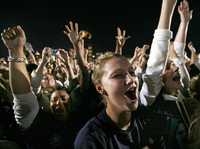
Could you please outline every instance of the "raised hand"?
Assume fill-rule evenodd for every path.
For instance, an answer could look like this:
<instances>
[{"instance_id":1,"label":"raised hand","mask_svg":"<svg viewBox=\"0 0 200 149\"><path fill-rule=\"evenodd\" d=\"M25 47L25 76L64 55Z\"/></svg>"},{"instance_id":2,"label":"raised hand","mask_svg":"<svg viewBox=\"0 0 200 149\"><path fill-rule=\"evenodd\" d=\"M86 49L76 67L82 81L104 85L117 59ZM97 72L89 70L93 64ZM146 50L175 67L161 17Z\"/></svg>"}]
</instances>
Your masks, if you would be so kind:
<instances>
[{"instance_id":1,"label":"raised hand","mask_svg":"<svg viewBox=\"0 0 200 149\"><path fill-rule=\"evenodd\" d=\"M139 67L143 69L144 69L146 64L147 64L148 56L146 53L147 51L150 47L150 45L144 44L142 49L141 52L142 53L139 59Z\"/></svg>"},{"instance_id":2,"label":"raised hand","mask_svg":"<svg viewBox=\"0 0 200 149\"><path fill-rule=\"evenodd\" d=\"M131 63L134 69L135 67L135 70L137 66L138 67L142 69L143 70L147 62L147 56L146 51L151 47L148 45L144 45L143 48L136 47L134 53L133 57L132 58Z\"/></svg>"},{"instance_id":3,"label":"raised hand","mask_svg":"<svg viewBox=\"0 0 200 149\"><path fill-rule=\"evenodd\" d=\"M67 30L64 30L64 34L67 35L67 36L72 44L74 45L72 46L77 46L79 41L81 40L79 39L81 39L79 34L78 23L72 24L74 23L70 21L69 24L70 25L65 25L65 29Z\"/></svg>"},{"instance_id":4,"label":"raised hand","mask_svg":"<svg viewBox=\"0 0 200 149\"><path fill-rule=\"evenodd\" d=\"M180 16L181 22L187 23L188 22L192 19L192 15L193 11L191 10L190 12L189 8L189 4L187 0L183 0L184 1L180 2L180 5L178 7L178 11Z\"/></svg>"},{"instance_id":5,"label":"raised hand","mask_svg":"<svg viewBox=\"0 0 200 149\"><path fill-rule=\"evenodd\" d=\"M196 53L196 51L195 47L194 47L192 42L191 41L188 43L188 47L189 49L192 53Z\"/></svg>"},{"instance_id":6,"label":"raised hand","mask_svg":"<svg viewBox=\"0 0 200 149\"><path fill-rule=\"evenodd\" d=\"M58 58L62 60L64 62L68 64L70 63L70 58L68 52L63 49L59 49L58 54Z\"/></svg>"},{"instance_id":7,"label":"raised hand","mask_svg":"<svg viewBox=\"0 0 200 149\"><path fill-rule=\"evenodd\" d=\"M188 47L191 52L190 64L195 64L198 60L198 55L195 48L192 43L193 42L189 42L188 45Z\"/></svg>"},{"instance_id":8,"label":"raised hand","mask_svg":"<svg viewBox=\"0 0 200 149\"><path fill-rule=\"evenodd\" d=\"M135 68L137 64L137 62L141 54L140 48L137 46L134 51L133 57L132 57L130 62L133 66Z\"/></svg>"},{"instance_id":9,"label":"raised hand","mask_svg":"<svg viewBox=\"0 0 200 149\"><path fill-rule=\"evenodd\" d=\"M42 58L41 63L47 64L50 60L51 58L51 48L47 47L45 47L42 52Z\"/></svg>"},{"instance_id":10,"label":"raised hand","mask_svg":"<svg viewBox=\"0 0 200 149\"><path fill-rule=\"evenodd\" d=\"M126 38L126 31L124 30L122 31L118 26L117 29L117 36L115 37L116 39L116 46L115 53L122 54L122 49L124 46L126 42L126 40L130 38L130 36L127 36Z\"/></svg>"},{"instance_id":11,"label":"raised hand","mask_svg":"<svg viewBox=\"0 0 200 149\"><path fill-rule=\"evenodd\" d=\"M1 33L1 35L3 42L8 49L14 56L18 56L20 52L22 55L23 53L23 49L25 45L26 41L26 37L24 32L22 28L19 26L15 26L11 28L9 28L3 31L3 33Z\"/></svg>"},{"instance_id":12,"label":"raised hand","mask_svg":"<svg viewBox=\"0 0 200 149\"><path fill-rule=\"evenodd\" d=\"M64 34L66 34L71 42L75 51L77 58L77 62L78 64L81 68L81 70L86 70L87 66L87 63L84 58L85 54L84 43L84 36L81 35L81 31L79 34L79 30L78 25L77 23L73 24L70 20L69 25L65 25L66 31L64 31Z\"/></svg>"},{"instance_id":13,"label":"raised hand","mask_svg":"<svg viewBox=\"0 0 200 149\"><path fill-rule=\"evenodd\" d=\"M142 49L143 49L145 53L146 53L146 52L150 47L150 45L146 44L144 44Z\"/></svg>"}]
</instances>

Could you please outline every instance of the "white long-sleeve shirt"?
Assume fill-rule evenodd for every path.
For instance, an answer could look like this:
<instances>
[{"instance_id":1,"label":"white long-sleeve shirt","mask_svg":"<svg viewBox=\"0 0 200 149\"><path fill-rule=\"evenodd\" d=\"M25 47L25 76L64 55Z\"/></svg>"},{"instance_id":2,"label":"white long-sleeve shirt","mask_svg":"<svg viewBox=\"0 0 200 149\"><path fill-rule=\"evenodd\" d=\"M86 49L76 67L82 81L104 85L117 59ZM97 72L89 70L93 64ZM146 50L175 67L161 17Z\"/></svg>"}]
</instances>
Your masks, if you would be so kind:
<instances>
[{"instance_id":1,"label":"white long-sleeve shirt","mask_svg":"<svg viewBox=\"0 0 200 149\"><path fill-rule=\"evenodd\" d=\"M174 64L179 68L180 77L181 77L180 79L182 87L185 88L189 88L190 81L190 77L189 73L185 64L185 43L179 42L174 42L174 48L178 57L175 59L173 59Z\"/></svg>"},{"instance_id":2,"label":"white long-sleeve shirt","mask_svg":"<svg viewBox=\"0 0 200 149\"><path fill-rule=\"evenodd\" d=\"M198 58L197 62L195 62L196 67L200 70L200 54L198 54Z\"/></svg>"},{"instance_id":3,"label":"white long-sleeve shirt","mask_svg":"<svg viewBox=\"0 0 200 149\"><path fill-rule=\"evenodd\" d=\"M26 94L13 94L14 99L13 103L14 102L13 108L16 122L23 128L25 129L30 127L33 122L39 111L39 106L37 98L34 92L32 91Z\"/></svg>"},{"instance_id":4,"label":"white long-sleeve shirt","mask_svg":"<svg viewBox=\"0 0 200 149\"><path fill-rule=\"evenodd\" d=\"M156 30L155 31L153 41L151 46L149 58L147 64L147 68L145 74L143 74L143 84L140 93L140 100L141 104L146 105L144 106L150 105L154 102L162 87L163 86L162 81L161 75L165 67L170 40L172 37L172 32L168 30L162 29L158 29Z\"/></svg>"}]
</instances>

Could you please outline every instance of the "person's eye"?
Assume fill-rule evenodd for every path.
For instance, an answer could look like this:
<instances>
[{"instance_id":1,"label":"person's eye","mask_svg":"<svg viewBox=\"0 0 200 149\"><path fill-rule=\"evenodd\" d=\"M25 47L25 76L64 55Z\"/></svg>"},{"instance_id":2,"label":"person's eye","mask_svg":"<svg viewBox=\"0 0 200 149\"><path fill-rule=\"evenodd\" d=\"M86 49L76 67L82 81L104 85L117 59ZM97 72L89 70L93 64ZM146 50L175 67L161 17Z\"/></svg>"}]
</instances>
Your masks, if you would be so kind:
<instances>
[{"instance_id":1,"label":"person's eye","mask_svg":"<svg viewBox=\"0 0 200 149\"><path fill-rule=\"evenodd\" d=\"M58 98L54 98L50 101L54 103L57 102Z\"/></svg>"},{"instance_id":2,"label":"person's eye","mask_svg":"<svg viewBox=\"0 0 200 149\"><path fill-rule=\"evenodd\" d=\"M65 96L62 96L61 99L63 101L67 100L66 99Z\"/></svg>"},{"instance_id":3,"label":"person's eye","mask_svg":"<svg viewBox=\"0 0 200 149\"><path fill-rule=\"evenodd\" d=\"M125 74L121 73L116 73L118 74L114 74L112 78L124 78L125 76Z\"/></svg>"}]
</instances>

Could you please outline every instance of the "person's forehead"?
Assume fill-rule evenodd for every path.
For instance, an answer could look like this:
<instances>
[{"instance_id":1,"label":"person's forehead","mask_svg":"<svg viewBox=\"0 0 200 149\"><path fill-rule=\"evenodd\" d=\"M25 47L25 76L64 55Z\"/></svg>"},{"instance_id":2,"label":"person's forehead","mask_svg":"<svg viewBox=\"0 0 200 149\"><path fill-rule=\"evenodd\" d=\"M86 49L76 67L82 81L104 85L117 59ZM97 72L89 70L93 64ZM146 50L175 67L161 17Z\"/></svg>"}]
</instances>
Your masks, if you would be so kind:
<instances>
[{"instance_id":1,"label":"person's forehead","mask_svg":"<svg viewBox=\"0 0 200 149\"><path fill-rule=\"evenodd\" d=\"M104 68L115 69L126 69L130 67L131 66L128 60L124 58L113 58L109 60L105 63Z\"/></svg>"},{"instance_id":2,"label":"person's forehead","mask_svg":"<svg viewBox=\"0 0 200 149\"><path fill-rule=\"evenodd\" d=\"M121 57L114 57L110 59L104 64L107 65L112 65L116 66L116 64L119 65L125 65L123 64L128 65L130 64L128 60L128 59Z\"/></svg>"},{"instance_id":3,"label":"person's forehead","mask_svg":"<svg viewBox=\"0 0 200 149\"><path fill-rule=\"evenodd\" d=\"M56 90L58 91L54 91L52 94L53 99L54 98L60 96L65 96L69 94L64 90Z\"/></svg>"},{"instance_id":4,"label":"person's forehead","mask_svg":"<svg viewBox=\"0 0 200 149\"><path fill-rule=\"evenodd\" d=\"M114 58L110 60L105 64L104 68L104 72L108 73L112 73L116 71L125 71L131 69L131 66L128 60L124 58L125 59L121 58Z\"/></svg>"}]
</instances>

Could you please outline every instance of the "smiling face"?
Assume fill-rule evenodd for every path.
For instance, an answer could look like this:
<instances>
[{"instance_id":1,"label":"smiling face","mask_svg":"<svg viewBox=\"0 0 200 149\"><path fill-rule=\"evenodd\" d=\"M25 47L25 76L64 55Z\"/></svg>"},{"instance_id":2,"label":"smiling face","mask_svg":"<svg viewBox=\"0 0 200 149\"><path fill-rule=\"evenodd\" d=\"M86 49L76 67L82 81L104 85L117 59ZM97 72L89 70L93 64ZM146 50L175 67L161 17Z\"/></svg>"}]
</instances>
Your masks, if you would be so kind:
<instances>
[{"instance_id":1,"label":"smiling face","mask_svg":"<svg viewBox=\"0 0 200 149\"><path fill-rule=\"evenodd\" d=\"M41 84L42 88L55 88L56 84L56 82L53 76L54 75L49 74L45 74L43 77L42 81L41 79Z\"/></svg>"},{"instance_id":2,"label":"smiling face","mask_svg":"<svg viewBox=\"0 0 200 149\"><path fill-rule=\"evenodd\" d=\"M114 56L113 58L107 59L102 67L102 74L100 78L100 83L96 84L97 88L98 91L99 89L101 94L102 89L105 96L106 94L107 98L107 108L114 110L112 111L121 112L125 112L136 111L138 106L138 88L139 86L138 79L135 75L134 71L131 66L129 62L126 58L122 57L118 57Z\"/></svg>"},{"instance_id":3,"label":"smiling face","mask_svg":"<svg viewBox=\"0 0 200 149\"><path fill-rule=\"evenodd\" d=\"M60 119L64 119L64 118L66 114L66 105L67 105L69 100L69 96L67 92L64 90L57 90L53 92L51 96L50 103L50 107L54 115L55 117L56 115L56 118Z\"/></svg>"},{"instance_id":4,"label":"smiling face","mask_svg":"<svg viewBox=\"0 0 200 149\"><path fill-rule=\"evenodd\" d=\"M167 94L177 94L177 92L180 88L181 86L180 75L178 70L178 66L177 68L174 63L170 62L168 67L165 71L164 76L163 74L164 87Z\"/></svg>"}]
</instances>

